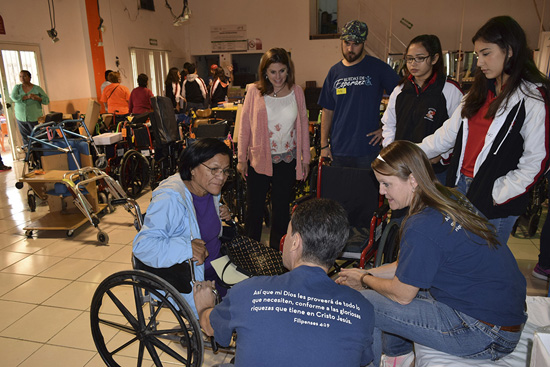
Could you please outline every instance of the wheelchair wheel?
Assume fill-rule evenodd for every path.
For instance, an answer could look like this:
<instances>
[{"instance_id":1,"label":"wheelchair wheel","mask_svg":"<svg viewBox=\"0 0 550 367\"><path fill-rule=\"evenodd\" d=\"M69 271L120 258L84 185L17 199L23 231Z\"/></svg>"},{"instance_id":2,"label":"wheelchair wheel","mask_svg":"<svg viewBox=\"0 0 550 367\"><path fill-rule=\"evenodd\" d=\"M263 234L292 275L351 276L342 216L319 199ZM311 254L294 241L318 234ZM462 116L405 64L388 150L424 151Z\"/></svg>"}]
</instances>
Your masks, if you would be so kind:
<instances>
[{"instance_id":1,"label":"wheelchair wheel","mask_svg":"<svg viewBox=\"0 0 550 367\"><path fill-rule=\"evenodd\" d=\"M149 164L146 158L140 153L134 150L130 150L124 154L120 168L120 184L129 197L133 198L137 198L141 192L147 185L149 182L149 177L150 173Z\"/></svg>"},{"instance_id":2,"label":"wheelchair wheel","mask_svg":"<svg viewBox=\"0 0 550 367\"><path fill-rule=\"evenodd\" d=\"M399 236L400 222L396 222L390 220L384 229L379 243L376 257L374 267L377 267L384 264L391 263L397 260L399 249Z\"/></svg>"},{"instance_id":3,"label":"wheelchair wheel","mask_svg":"<svg viewBox=\"0 0 550 367\"><path fill-rule=\"evenodd\" d=\"M90 312L91 330L95 345L106 366L120 366L126 358L137 356L137 365L150 364L151 359L155 366L177 364L198 367L202 364L204 345L199 324L194 313L175 288L157 276L143 271L131 270L113 274L100 283L93 296Z\"/></svg>"}]
</instances>

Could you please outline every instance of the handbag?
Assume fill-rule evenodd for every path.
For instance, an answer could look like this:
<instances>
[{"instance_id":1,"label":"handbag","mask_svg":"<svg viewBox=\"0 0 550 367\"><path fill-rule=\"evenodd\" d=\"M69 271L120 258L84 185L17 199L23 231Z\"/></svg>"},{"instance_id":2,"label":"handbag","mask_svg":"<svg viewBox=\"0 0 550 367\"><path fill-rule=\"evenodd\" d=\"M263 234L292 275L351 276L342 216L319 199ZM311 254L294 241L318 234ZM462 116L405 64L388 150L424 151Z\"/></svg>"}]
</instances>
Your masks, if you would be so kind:
<instances>
[{"instance_id":1,"label":"handbag","mask_svg":"<svg viewBox=\"0 0 550 367\"><path fill-rule=\"evenodd\" d=\"M157 268L149 266L140 261L137 257L133 256L134 268L139 270L143 270L158 276L166 281L179 291L181 293L188 294L192 292L191 279L191 270L188 260L171 266L167 268Z\"/></svg>"},{"instance_id":2,"label":"handbag","mask_svg":"<svg viewBox=\"0 0 550 367\"><path fill-rule=\"evenodd\" d=\"M283 264L281 252L260 242L245 236L238 235L229 242L222 244L221 250L222 254L227 255L230 261L226 267L232 262L237 268L237 270L248 276L265 276L280 275L288 271Z\"/></svg>"}]
</instances>

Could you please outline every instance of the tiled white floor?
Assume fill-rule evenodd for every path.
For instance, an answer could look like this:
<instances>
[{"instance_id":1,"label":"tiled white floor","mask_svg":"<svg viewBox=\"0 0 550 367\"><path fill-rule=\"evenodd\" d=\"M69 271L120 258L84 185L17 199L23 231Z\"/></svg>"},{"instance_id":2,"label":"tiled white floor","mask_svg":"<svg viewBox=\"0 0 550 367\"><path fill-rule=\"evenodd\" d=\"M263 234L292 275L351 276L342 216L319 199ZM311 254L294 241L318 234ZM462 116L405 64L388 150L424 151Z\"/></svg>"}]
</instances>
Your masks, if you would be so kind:
<instances>
[{"instance_id":1,"label":"tiled white floor","mask_svg":"<svg viewBox=\"0 0 550 367\"><path fill-rule=\"evenodd\" d=\"M36 212L30 213L26 203L26 188L18 191L14 186L20 174L21 165L17 163L12 171L0 173L0 359L0 365L5 367L18 366L46 367L55 366L88 367L104 365L95 348L89 326L89 309L92 295L99 283L109 275L118 271L130 269L131 242L135 234L132 224L132 217L121 208L102 218L100 227L108 233L110 238L108 246L98 246L96 242L97 231L87 223L79 229L68 239L63 231L38 231L32 239L27 239L22 229L26 223L47 213L49 208L43 205L38 207ZM508 243L528 281L528 294L533 295L546 295L548 284L529 275L537 260L539 243L537 239L520 239L512 237ZM229 361L232 356L221 353L215 355L206 350L204 367ZM144 212L151 196L149 192L138 201ZM10 154L6 152L2 156L6 164L12 165ZM136 359L129 357L126 365L136 365Z\"/></svg>"},{"instance_id":2,"label":"tiled white floor","mask_svg":"<svg viewBox=\"0 0 550 367\"><path fill-rule=\"evenodd\" d=\"M91 335L89 310L92 297L99 283L109 275L119 271L131 269L131 243L136 233L132 216L121 208L101 218L100 228L109 234L109 245L99 246L96 239L97 230L87 223L75 231L72 237L66 237L65 231L35 231L33 238L26 238L22 229L27 223L48 213L48 205L39 205L34 213L29 212L26 199L27 189L17 190L14 186L21 174L22 163L13 164L10 153L1 154L5 164L15 166L11 172L0 172L0 356L1 367L22 366L42 367L59 366L84 367L105 366L97 352ZM232 354L205 352L204 367L231 361ZM144 212L151 196L149 192L137 201ZM136 357L129 357L121 363L126 366L136 366ZM144 364L150 367L152 362Z\"/></svg>"}]
</instances>

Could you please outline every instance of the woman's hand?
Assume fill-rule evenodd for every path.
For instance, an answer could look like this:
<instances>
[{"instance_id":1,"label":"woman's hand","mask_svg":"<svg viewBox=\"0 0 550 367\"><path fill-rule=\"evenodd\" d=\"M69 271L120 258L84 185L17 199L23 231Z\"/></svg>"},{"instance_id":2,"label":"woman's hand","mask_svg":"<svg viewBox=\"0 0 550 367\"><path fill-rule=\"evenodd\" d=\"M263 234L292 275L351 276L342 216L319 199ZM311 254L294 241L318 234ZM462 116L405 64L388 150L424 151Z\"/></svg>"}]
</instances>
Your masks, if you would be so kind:
<instances>
[{"instance_id":1,"label":"woman's hand","mask_svg":"<svg viewBox=\"0 0 550 367\"><path fill-rule=\"evenodd\" d=\"M224 205L220 205L219 210L220 218L225 221L227 221L231 220L231 212L228 206Z\"/></svg>"},{"instance_id":2,"label":"woman's hand","mask_svg":"<svg viewBox=\"0 0 550 367\"><path fill-rule=\"evenodd\" d=\"M237 170L241 175L246 182L247 172L248 174L247 170L248 168L246 163L239 162L237 165Z\"/></svg>"},{"instance_id":3,"label":"woman's hand","mask_svg":"<svg viewBox=\"0 0 550 367\"><path fill-rule=\"evenodd\" d=\"M193 255L192 260L197 261L197 265L201 265L205 262L204 261L208 256L208 252L205 246L205 242L203 240L199 239L195 239L191 241Z\"/></svg>"},{"instance_id":4,"label":"woman's hand","mask_svg":"<svg viewBox=\"0 0 550 367\"><path fill-rule=\"evenodd\" d=\"M309 173L310 167L308 163L302 162L302 170L303 176L302 181L305 181L307 178Z\"/></svg>"},{"instance_id":5,"label":"woman's hand","mask_svg":"<svg viewBox=\"0 0 550 367\"><path fill-rule=\"evenodd\" d=\"M342 269L339 274L339 276L336 280L336 283L349 286L350 287L357 290L362 290L364 289L361 283L361 278L366 272L365 270L357 269Z\"/></svg>"}]
</instances>

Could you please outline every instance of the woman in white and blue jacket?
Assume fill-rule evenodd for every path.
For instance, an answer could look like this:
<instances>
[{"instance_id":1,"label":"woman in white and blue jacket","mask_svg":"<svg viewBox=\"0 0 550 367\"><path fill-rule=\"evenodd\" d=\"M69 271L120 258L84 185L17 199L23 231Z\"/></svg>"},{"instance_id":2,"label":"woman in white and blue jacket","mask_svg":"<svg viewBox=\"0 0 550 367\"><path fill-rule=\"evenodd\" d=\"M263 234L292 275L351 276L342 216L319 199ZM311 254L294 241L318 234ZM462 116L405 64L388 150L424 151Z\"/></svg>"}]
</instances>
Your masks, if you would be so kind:
<instances>
[{"instance_id":1,"label":"woman in white and blue jacket","mask_svg":"<svg viewBox=\"0 0 550 367\"><path fill-rule=\"evenodd\" d=\"M149 267L158 268L168 268L191 259L194 265L196 281L217 279L210 262L220 256L221 220L230 220L230 211L225 205L219 206L220 194L227 177L233 173L230 164L231 151L224 143L216 139L208 138L199 140L184 150L179 167L179 172L165 179L153 192L152 199L148 207L143 226L134 239L133 253L136 258ZM192 291L192 285L190 284L189 293L182 292L183 297L196 313ZM189 273L183 276L191 281Z\"/></svg>"},{"instance_id":2,"label":"woman in white and blue jacket","mask_svg":"<svg viewBox=\"0 0 550 367\"><path fill-rule=\"evenodd\" d=\"M498 240L501 244L506 244L512 228L518 216L524 212L529 200L528 191L544 173L547 168L549 147L549 101L550 81L538 71L527 45L524 31L515 20L508 16L499 16L489 20L473 37L474 48L478 58L474 84L450 119L432 135L425 138L420 145L430 159L452 148L454 152L447 177L447 185L457 187L490 221L496 228Z\"/></svg>"}]
</instances>

